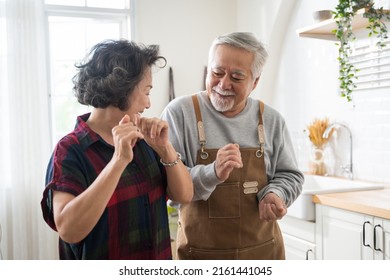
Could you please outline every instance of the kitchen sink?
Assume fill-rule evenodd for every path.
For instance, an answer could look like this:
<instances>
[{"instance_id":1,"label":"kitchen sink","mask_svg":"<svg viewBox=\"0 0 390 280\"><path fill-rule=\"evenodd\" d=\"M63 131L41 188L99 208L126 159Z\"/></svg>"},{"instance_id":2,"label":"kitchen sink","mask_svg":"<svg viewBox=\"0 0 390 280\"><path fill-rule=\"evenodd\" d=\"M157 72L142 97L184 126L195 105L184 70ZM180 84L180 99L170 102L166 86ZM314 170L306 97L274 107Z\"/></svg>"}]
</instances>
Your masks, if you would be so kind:
<instances>
[{"instance_id":1,"label":"kitchen sink","mask_svg":"<svg viewBox=\"0 0 390 280\"><path fill-rule=\"evenodd\" d=\"M369 190L379 189L383 189L384 185L376 183L362 181L356 180L350 180L342 178L336 177L321 176L315 175L305 175L305 181L302 189L302 193L292 205L288 209L287 215L297 218L309 221L315 221L315 206L312 200L312 196L318 194L330 193L345 192Z\"/></svg>"}]
</instances>

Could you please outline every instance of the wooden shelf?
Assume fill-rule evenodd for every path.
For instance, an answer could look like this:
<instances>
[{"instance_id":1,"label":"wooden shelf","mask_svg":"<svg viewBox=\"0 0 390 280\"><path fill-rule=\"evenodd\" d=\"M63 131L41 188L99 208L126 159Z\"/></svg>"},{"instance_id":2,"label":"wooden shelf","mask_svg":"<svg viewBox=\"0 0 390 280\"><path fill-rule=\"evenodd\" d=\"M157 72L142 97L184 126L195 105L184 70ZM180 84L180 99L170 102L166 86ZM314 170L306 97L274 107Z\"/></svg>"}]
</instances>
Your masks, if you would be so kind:
<instances>
[{"instance_id":1,"label":"wooden shelf","mask_svg":"<svg viewBox=\"0 0 390 280\"><path fill-rule=\"evenodd\" d=\"M328 40L332 40L336 41L337 39L332 31L338 28L337 27L334 19L328 19L312 25L302 28L297 30L297 34L301 37L306 37L320 39ZM359 9L353 19L352 23L352 27L353 31L354 31L366 28L368 24L368 19L364 17L365 9ZM390 10L384 10L385 13L390 13Z\"/></svg>"}]
</instances>

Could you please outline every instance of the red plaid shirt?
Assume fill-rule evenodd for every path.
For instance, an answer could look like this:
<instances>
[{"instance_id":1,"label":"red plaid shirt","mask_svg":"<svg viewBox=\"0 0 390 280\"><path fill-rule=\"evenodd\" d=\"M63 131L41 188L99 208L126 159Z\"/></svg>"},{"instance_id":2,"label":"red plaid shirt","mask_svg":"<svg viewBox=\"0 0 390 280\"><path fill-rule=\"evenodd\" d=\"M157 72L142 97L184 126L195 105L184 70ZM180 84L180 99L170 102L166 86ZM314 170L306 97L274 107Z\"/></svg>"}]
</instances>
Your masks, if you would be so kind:
<instances>
[{"instance_id":1,"label":"red plaid shirt","mask_svg":"<svg viewBox=\"0 0 390 280\"><path fill-rule=\"evenodd\" d=\"M170 243L170 237L166 203L166 172L159 162L158 157L145 141L139 141L134 148L134 158L124 171L116 188L104 212L96 225L84 240L76 244L70 244L59 239L60 259L172 259ZM78 117L75 130L60 140L55 149L49 163L46 176L46 185L41 203L44 219L55 231L56 228L53 217L52 190L68 192L76 196L80 194L88 188L111 159L114 152L114 147L108 144L89 128L85 122L88 118L89 114Z\"/></svg>"}]
</instances>

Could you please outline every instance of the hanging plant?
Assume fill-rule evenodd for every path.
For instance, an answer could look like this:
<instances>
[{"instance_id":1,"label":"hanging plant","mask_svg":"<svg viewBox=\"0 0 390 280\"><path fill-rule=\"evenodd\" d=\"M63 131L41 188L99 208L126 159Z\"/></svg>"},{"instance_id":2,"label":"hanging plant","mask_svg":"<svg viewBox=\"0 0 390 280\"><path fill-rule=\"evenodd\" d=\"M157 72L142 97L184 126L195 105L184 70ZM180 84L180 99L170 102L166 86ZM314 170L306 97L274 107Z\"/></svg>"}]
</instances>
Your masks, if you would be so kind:
<instances>
[{"instance_id":1,"label":"hanging plant","mask_svg":"<svg viewBox=\"0 0 390 280\"><path fill-rule=\"evenodd\" d=\"M368 35L369 37L376 36L378 40L376 44L379 48L383 48L385 44L384 40L388 38L386 25L383 21L383 19L390 19L389 13L382 8L384 7L374 8L374 2L370 0L339 0L337 5L333 13L333 17L336 23L337 28L333 32L338 40L338 50L339 72L340 92L341 96L346 98L348 101L352 101L352 93L356 86L354 82L356 78L356 74L359 70L350 62L350 56L352 53L352 49L351 42L356 39L352 29L352 21L358 10L365 8L363 16L367 18L368 22L367 29L369 30Z\"/></svg>"}]
</instances>

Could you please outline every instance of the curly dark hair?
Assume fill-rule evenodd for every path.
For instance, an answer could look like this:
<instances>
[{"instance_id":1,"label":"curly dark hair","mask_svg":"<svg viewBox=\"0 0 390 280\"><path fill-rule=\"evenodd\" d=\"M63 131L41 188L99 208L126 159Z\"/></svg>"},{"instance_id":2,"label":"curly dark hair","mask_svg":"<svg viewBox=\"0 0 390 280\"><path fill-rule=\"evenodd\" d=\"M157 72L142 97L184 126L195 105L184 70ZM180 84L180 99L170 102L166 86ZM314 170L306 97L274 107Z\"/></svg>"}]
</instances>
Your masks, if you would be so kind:
<instances>
[{"instance_id":1,"label":"curly dark hair","mask_svg":"<svg viewBox=\"0 0 390 280\"><path fill-rule=\"evenodd\" d=\"M78 102L84 105L90 105L96 108L105 108L111 105L118 108L123 111L127 110L129 106L128 101L128 97L142 79L144 74L147 69L153 66L157 66L158 61L164 62L158 66L162 69L166 64L166 59L159 55L159 45L151 45L147 46L126 40L106 40L94 46L80 64L76 65L78 72L72 79L74 85L73 89L77 98Z\"/></svg>"}]
</instances>

